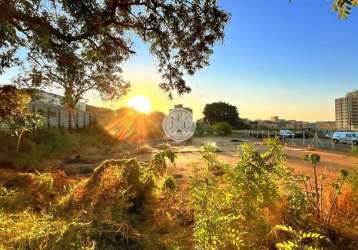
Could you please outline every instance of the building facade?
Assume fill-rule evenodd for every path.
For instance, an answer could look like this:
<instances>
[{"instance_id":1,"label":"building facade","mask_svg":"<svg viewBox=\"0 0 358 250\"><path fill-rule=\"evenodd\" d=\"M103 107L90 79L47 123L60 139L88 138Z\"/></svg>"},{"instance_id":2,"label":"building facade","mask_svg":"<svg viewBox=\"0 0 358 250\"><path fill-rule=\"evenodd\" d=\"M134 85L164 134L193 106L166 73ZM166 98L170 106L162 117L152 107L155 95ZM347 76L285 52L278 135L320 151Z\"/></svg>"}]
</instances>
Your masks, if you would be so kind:
<instances>
[{"instance_id":1,"label":"building facade","mask_svg":"<svg viewBox=\"0 0 358 250\"><path fill-rule=\"evenodd\" d=\"M317 129L322 130L336 130L337 126L336 128L336 122L334 121L317 121L316 124Z\"/></svg>"},{"instance_id":2,"label":"building facade","mask_svg":"<svg viewBox=\"0 0 358 250\"><path fill-rule=\"evenodd\" d=\"M44 91L35 89L30 89L32 90L29 90L32 96L32 100L30 104L32 110L35 111L46 108L51 107L64 108L63 103L63 96L58 95ZM78 102L75 107L75 110L83 112L87 111L86 110L86 103L82 102Z\"/></svg>"},{"instance_id":3,"label":"building facade","mask_svg":"<svg viewBox=\"0 0 358 250\"><path fill-rule=\"evenodd\" d=\"M43 117L43 124L45 128L53 127L64 128L81 128L88 127L95 118L95 116L89 112L86 111L86 103L78 102L73 110L69 110L64 107L63 102L63 98L62 96L50 93L40 90L28 89L29 92L32 98L31 102L29 104L29 109L33 112L39 114Z\"/></svg>"},{"instance_id":4,"label":"building facade","mask_svg":"<svg viewBox=\"0 0 358 250\"><path fill-rule=\"evenodd\" d=\"M358 130L358 90L349 93L344 97L335 99L335 107L336 123L337 129L346 130Z\"/></svg>"}]
</instances>

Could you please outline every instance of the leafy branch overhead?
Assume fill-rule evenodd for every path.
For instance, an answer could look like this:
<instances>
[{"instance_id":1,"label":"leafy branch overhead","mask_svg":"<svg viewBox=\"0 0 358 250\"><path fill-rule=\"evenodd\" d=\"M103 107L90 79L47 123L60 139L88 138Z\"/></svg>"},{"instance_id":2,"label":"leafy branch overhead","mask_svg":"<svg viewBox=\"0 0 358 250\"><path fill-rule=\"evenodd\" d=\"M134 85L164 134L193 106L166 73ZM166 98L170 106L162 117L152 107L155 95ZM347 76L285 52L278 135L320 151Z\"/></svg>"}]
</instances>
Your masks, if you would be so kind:
<instances>
[{"instance_id":1,"label":"leafy branch overhead","mask_svg":"<svg viewBox=\"0 0 358 250\"><path fill-rule=\"evenodd\" d=\"M338 13L339 17L339 18L346 19L351 12L352 8L354 7L358 7L358 0L334 0L332 5L332 9Z\"/></svg>"},{"instance_id":2,"label":"leafy branch overhead","mask_svg":"<svg viewBox=\"0 0 358 250\"><path fill-rule=\"evenodd\" d=\"M57 67L72 65L77 62L93 64L92 68L83 70L93 72L105 69L112 69L110 73L121 72L119 64L128 59L135 53L134 43L136 36L149 45L150 51L157 59L163 81L159 86L170 93L174 90L181 94L191 91L182 77L185 73L192 74L209 64L209 57L213 52L213 44L224 39L224 28L229 19L228 14L218 7L217 1L213 0L170 0L112 0L100 1L96 0L80 1L56 0L49 1L39 0L28 0L20 1L6 0L0 2L0 8L3 13L0 18L0 46L2 50L0 56L1 67L0 72L20 62L16 56L16 51L20 48L26 48L29 59L33 61L34 69L42 69L43 63L48 66L57 63ZM72 70L68 67L66 71Z\"/></svg>"}]
</instances>

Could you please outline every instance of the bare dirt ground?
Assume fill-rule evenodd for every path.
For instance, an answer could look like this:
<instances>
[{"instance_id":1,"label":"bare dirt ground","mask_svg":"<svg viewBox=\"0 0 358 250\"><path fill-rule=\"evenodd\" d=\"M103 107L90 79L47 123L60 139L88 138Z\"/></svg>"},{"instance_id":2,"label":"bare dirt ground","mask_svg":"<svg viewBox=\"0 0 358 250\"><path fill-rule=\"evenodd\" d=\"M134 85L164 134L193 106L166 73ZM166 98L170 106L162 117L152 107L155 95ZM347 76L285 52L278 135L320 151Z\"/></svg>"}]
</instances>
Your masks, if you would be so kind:
<instances>
[{"instance_id":1,"label":"bare dirt ground","mask_svg":"<svg viewBox=\"0 0 358 250\"><path fill-rule=\"evenodd\" d=\"M214 142L221 152L218 153L219 159L224 161L231 165L235 165L239 160L238 147L244 142L233 142L231 137L214 137L212 138L194 138L192 141L192 145L187 148L193 148L193 152L189 153L185 149L186 145L181 148L186 153L178 153L177 156L176 167L171 170L174 175L179 176L178 181L179 185L187 186L187 184L191 182L194 174L195 165L202 163L200 156L200 147L208 143ZM284 146L284 149L287 155L287 165L292 168L298 174L312 175L312 166L303 160L304 155L315 153L321 155L321 161L318 166L318 175L324 175L329 179L333 179L337 177L341 169L350 170L358 170L358 156L352 156L339 152L331 152L315 150L314 151L300 148L295 148ZM264 145L260 142L251 141L248 143L254 143L259 150L264 150Z\"/></svg>"},{"instance_id":2,"label":"bare dirt ground","mask_svg":"<svg viewBox=\"0 0 358 250\"><path fill-rule=\"evenodd\" d=\"M226 162L231 165L235 165L239 160L238 147L244 142L252 143L260 150L264 150L263 142L253 141L238 141L231 137L204 137L202 138L193 138L190 143L183 145L172 145L172 149L177 153L177 157L175 166L169 166L169 174L173 175L177 180L178 186L183 191L190 185L195 174L195 169L204 163L201 157L200 148L207 143L215 143L220 152L218 153L219 159ZM296 173L310 175L312 174L312 168L310 164L302 160L305 154L319 153L321 157L321 161L318 167L318 174L326 176L329 179L334 179L338 176L341 169L351 170L358 169L358 156L350 156L341 152L313 150L283 146L287 156L287 165L292 168ZM74 159L67 161L61 163L61 167L70 175L74 173L81 175L86 175L90 174L91 170L95 167L102 161L106 159L111 159L136 156L139 160L145 161L150 159L152 155L157 149L144 143L138 145L134 153L130 151L134 149L132 148L127 150L119 146L103 150L101 147L95 148L81 155L79 162Z\"/></svg>"}]
</instances>

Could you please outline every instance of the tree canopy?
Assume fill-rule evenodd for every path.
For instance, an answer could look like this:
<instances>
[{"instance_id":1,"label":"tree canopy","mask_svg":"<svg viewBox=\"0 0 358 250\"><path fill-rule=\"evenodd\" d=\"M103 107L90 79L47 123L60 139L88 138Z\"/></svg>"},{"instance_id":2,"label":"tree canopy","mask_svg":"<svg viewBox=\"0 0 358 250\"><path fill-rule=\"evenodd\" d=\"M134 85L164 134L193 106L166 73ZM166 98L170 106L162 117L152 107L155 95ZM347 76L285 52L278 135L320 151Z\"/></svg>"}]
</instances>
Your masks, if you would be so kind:
<instances>
[{"instance_id":1,"label":"tree canopy","mask_svg":"<svg viewBox=\"0 0 358 250\"><path fill-rule=\"evenodd\" d=\"M129 59L135 52L134 42L137 37L149 45L150 52L158 59L158 68L162 76L160 87L171 94L174 90L181 94L191 91L183 78L184 74L192 74L209 64L209 57L213 52L213 44L224 39L224 28L229 19L229 15L218 6L217 0L85 0L72 1L68 0L0 0L0 74L14 65L22 65L26 61L27 68L18 79L18 83L25 83L37 88L56 87L61 87L65 94L65 102L71 106L79 100L87 90L95 89L108 98L116 98L126 93L130 85L119 76L122 71L120 66L122 62ZM332 0L332 9L338 13L340 18L347 18L352 8L358 6L358 0ZM20 50L27 55L27 60L18 57Z\"/></svg>"},{"instance_id":2,"label":"tree canopy","mask_svg":"<svg viewBox=\"0 0 358 250\"><path fill-rule=\"evenodd\" d=\"M8 0L1 0L0 7L2 13L0 17L0 73L11 66L21 64L16 52L24 47L31 64L31 69L26 75L31 77L34 85L41 86L50 84L49 78L62 82L58 77L64 78L67 82L75 82L85 74L85 81L91 87L95 81L95 87L101 91L103 86L98 86L106 77L116 81L119 88L129 86L116 74L121 73L120 64L135 53L133 38L136 36L149 45L150 51L158 60L158 65L163 81L159 86L170 93L175 90L180 94L191 91L183 78L183 74L193 74L198 70L208 65L214 43L224 38L224 28L229 18L228 14L219 8L216 0L107 0L103 1L95 0L78 1L64 0L24 0L20 1ZM112 97L125 93L114 88L110 79L110 91L104 87L105 93ZM76 71L75 76L69 75L71 71Z\"/></svg>"},{"instance_id":3,"label":"tree canopy","mask_svg":"<svg viewBox=\"0 0 358 250\"><path fill-rule=\"evenodd\" d=\"M204 117L204 121L213 124L216 122L227 122L231 125L234 126L238 125L239 121L239 114L236 106L234 106L224 102L215 102L210 104L206 104L203 111Z\"/></svg>"}]
</instances>

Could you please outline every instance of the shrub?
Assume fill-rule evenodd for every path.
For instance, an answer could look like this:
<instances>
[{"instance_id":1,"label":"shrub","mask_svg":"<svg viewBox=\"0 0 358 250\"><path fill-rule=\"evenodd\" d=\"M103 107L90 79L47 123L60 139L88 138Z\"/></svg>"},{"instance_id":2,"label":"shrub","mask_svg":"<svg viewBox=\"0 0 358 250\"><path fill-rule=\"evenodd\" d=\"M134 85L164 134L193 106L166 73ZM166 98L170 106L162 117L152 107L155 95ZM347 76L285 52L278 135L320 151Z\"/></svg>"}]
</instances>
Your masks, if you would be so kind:
<instances>
[{"instance_id":1,"label":"shrub","mask_svg":"<svg viewBox=\"0 0 358 250\"><path fill-rule=\"evenodd\" d=\"M198 122L196 123L195 136L209 136L213 135L213 130L212 126L209 125L209 124L202 122Z\"/></svg>"},{"instance_id":2,"label":"shrub","mask_svg":"<svg viewBox=\"0 0 358 250\"><path fill-rule=\"evenodd\" d=\"M195 174L196 178L193 184L192 194L194 214L194 229L193 236L194 244L194 249L208 249L212 250L227 249L240 249L244 244L242 237L245 233L240 226L241 217L237 210L233 193L230 186L221 186L215 185L215 180L209 175L207 171L203 170Z\"/></svg>"},{"instance_id":3,"label":"shrub","mask_svg":"<svg viewBox=\"0 0 358 250\"><path fill-rule=\"evenodd\" d=\"M195 223L193 235L196 249L239 249L243 246L249 248L258 248L263 247L264 242L263 238L270 232L271 227L264 217L264 210L273 205L278 195L278 184L281 178L286 175L284 163L285 163L285 157L282 148L277 141L271 140L267 142L268 149L264 152L260 152L253 146L249 144L244 144L241 149L241 159L235 168L224 168L224 174L220 178L210 174L210 166L215 166L217 163L216 155L213 147L207 146L203 156L208 162L207 168L203 168L195 175L196 179L193 185L193 202Z\"/></svg>"},{"instance_id":4,"label":"shrub","mask_svg":"<svg viewBox=\"0 0 358 250\"><path fill-rule=\"evenodd\" d=\"M42 125L43 119L40 115L33 113L28 109L28 105L31 100L31 96L23 89L18 89L12 85L7 85L0 87L0 117L1 125L5 125L9 130L11 134L17 137L16 152L19 152L20 147L23 137L25 133L33 132L38 127Z\"/></svg>"},{"instance_id":5,"label":"shrub","mask_svg":"<svg viewBox=\"0 0 358 250\"><path fill-rule=\"evenodd\" d=\"M17 210L21 211L27 209L41 210L50 208L52 202L54 202L55 193L53 187L53 179L51 174L43 174L39 173L35 174L27 173L14 175L6 181L1 189L0 194L0 207L7 210L11 211L15 211Z\"/></svg>"},{"instance_id":6,"label":"shrub","mask_svg":"<svg viewBox=\"0 0 358 250\"><path fill-rule=\"evenodd\" d=\"M92 175L89 179L84 180L77 184L67 199L63 200L61 206L64 211L69 209L76 213L77 212L85 209L88 214L97 218L108 219L118 221L125 219L127 212L131 210L139 210L151 188L146 183L142 181L141 174L141 166L135 158L127 160L109 160L105 161L95 169Z\"/></svg>"},{"instance_id":7,"label":"shrub","mask_svg":"<svg viewBox=\"0 0 358 250\"><path fill-rule=\"evenodd\" d=\"M42 169L44 168L38 165L45 159L57 158L75 150L82 151L84 144L86 147L97 146L104 147L105 145L112 146L117 141L97 125L93 125L92 127L70 131L56 128L42 129L37 130L23 138L22 145L19 152L16 154L16 139L3 132L0 134L0 138L3 143L0 146L0 160L5 166L16 167L22 169Z\"/></svg>"},{"instance_id":8,"label":"shrub","mask_svg":"<svg viewBox=\"0 0 358 250\"><path fill-rule=\"evenodd\" d=\"M318 222L322 228L327 229L330 225L333 213L337 206L338 197L342 194L342 189L347 183L349 179L349 173L345 170L341 170L341 174L338 179L330 184L331 189L326 188L326 183L324 183L325 177L317 175L317 170L320 160L320 156L317 154L312 154L310 155L305 155L304 160L309 162L312 164L313 172L313 182L310 177L306 175L301 175L293 179L288 189L290 194L289 198L301 202L295 204L291 202L290 205L296 206L290 208L291 210L301 214L305 214L305 217ZM294 220L298 221L305 218L299 218L297 213ZM328 200L325 193L331 193ZM297 185L303 186L304 190ZM294 188L295 192L291 192Z\"/></svg>"},{"instance_id":9,"label":"shrub","mask_svg":"<svg viewBox=\"0 0 358 250\"><path fill-rule=\"evenodd\" d=\"M208 144L204 146L201 148L202 156L202 157L206 162L208 169L213 172L214 175L223 175L226 168L226 164L218 160L217 156L218 148L217 148L215 143L208 143Z\"/></svg>"},{"instance_id":10,"label":"shrub","mask_svg":"<svg viewBox=\"0 0 358 250\"><path fill-rule=\"evenodd\" d=\"M165 176L163 181L162 188L165 191L169 191L171 192L176 190L176 182L174 177L172 176L167 176L169 175Z\"/></svg>"},{"instance_id":11,"label":"shrub","mask_svg":"<svg viewBox=\"0 0 358 250\"><path fill-rule=\"evenodd\" d=\"M176 157L175 153L168 148L165 148L154 154L150 163L147 169L148 172L149 170L149 175L156 176L156 177L161 176L163 176L166 172L167 168L167 164L166 159L168 159L173 165Z\"/></svg>"},{"instance_id":12,"label":"shrub","mask_svg":"<svg viewBox=\"0 0 358 250\"><path fill-rule=\"evenodd\" d=\"M212 125L212 127L213 131L215 135L224 136L230 135L232 133L232 129L231 125L227 122L219 122Z\"/></svg>"},{"instance_id":13,"label":"shrub","mask_svg":"<svg viewBox=\"0 0 358 250\"><path fill-rule=\"evenodd\" d=\"M287 174L285 164L286 157L281 146L278 141L271 139L266 142L268 148L265 152L260 152L251 144L243 144L241 147L241 158L234 170L235 174L235 184L237 189L240 193L240 197L245 204L245 208L246 214L256 216L259 209L266 205L271 204L278 196L278 182Z\"/></svg>"}]
</instances>

